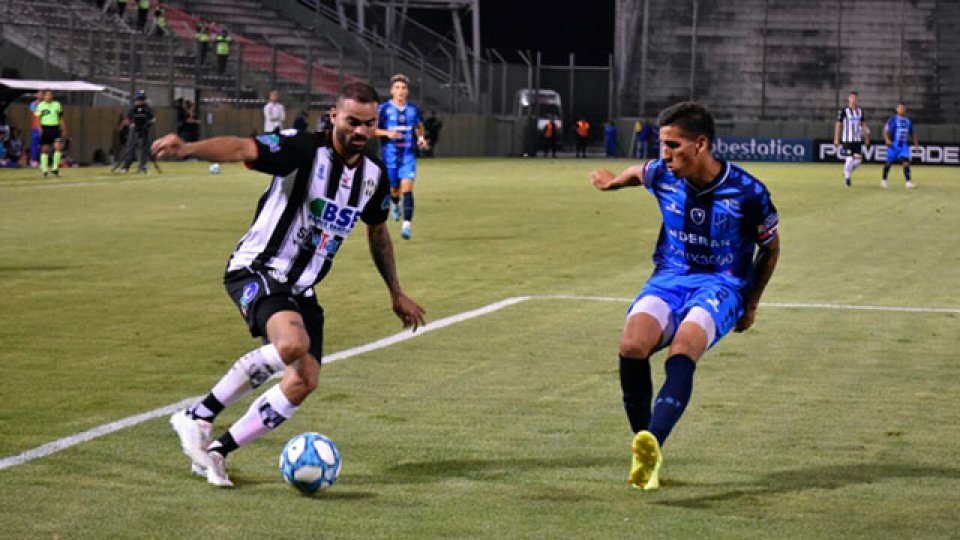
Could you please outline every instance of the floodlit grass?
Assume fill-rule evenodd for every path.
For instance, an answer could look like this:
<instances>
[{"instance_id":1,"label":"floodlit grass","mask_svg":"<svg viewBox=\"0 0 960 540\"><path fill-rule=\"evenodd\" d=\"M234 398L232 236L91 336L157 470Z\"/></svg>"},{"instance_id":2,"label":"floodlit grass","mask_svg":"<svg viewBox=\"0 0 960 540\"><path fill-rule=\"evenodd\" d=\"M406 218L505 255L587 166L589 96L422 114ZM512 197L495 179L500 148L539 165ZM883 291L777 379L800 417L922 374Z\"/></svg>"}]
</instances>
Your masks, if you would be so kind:
<instances>
[{"instance_id":1,"label":"floodlit grass","mask_svg":"<svg viewBox=\"0 0 960 540\"><path fill-rule=\"evenodd\" d=\"M629 432L620 402L615 352L624 309L648 275L660 218L652 197L639 189L601 194L588 185L587 172L600 165L620 170L627 161L447 159L420 161L414 241L403 242L393 221L401 283L434 320L516 295L588 295L624 298L624 302L536 298L393 346L325 366L318 391L290 422L230 458L235 490L216 490L193 476L164 417L0 472L0 538L848 538L948 538L960 531L960 375L958 314L765 307L753 330L726 338L700 363L691 404L666 448L665 486L655 494L627 488ZM67 170L62 178L42 180L36 171L0 171L0 359L4 376L0 414L0 457L205 392L240 354L256 346L220 285L224 262L247 226L267 178L231 164L212 177L203 163L163 164L164 174L113 176L105 169ZM864 166L855 173L853 189L843 189L839 165L746 165L769 186L781 214L782 257L765 302L960 308L960 175L957 169L914 166L918 190L904 191L898 167L887 191L878 187L880 167ZM373 341L400 329L360 229L338 255L336 268L317 291L327 314L325 348L329 353ZM338 485L314 498L304 497L281 482L276 459L285 440L301 431L321 431L338 442L345 464ZM218 418L219 432L246 409L247 399Z\"/></svg>"}]
</instances>

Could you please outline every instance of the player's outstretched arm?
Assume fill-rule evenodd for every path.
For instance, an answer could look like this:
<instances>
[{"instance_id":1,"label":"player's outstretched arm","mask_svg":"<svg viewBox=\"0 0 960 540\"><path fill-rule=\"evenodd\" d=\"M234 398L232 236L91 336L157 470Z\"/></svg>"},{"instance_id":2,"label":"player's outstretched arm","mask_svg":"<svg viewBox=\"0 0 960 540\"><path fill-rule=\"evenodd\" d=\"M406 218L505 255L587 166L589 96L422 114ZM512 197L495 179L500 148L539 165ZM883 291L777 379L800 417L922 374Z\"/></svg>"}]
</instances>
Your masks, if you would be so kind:
<instances>
[{"instance_id":1,"label":"player's outstretched arm","mask_svg":"<svg viewBox=\"0 0 960 540\"><path fill-rule=\"evenodd\" d=\"M643 165L630 166L619 175L614 175L614 173L606 169L599 169L591 172L590 176L593 186L602 191L614 190L626 187L630 187L642 185L641 178L643 171Z\"/></svg>"},{"instance_id":2,"label":"player's outstretched arm","mask_svg":"<svg viewBox=\"0 0 960 540\"><path fill-rule=\"evenodd\" d=\"M215 137L190 143L186 143L175 134L171 133L155 141L150 149L157 158L176 158L196 157L212 161L222 162L241 161L253 161L257 159L258 151L254 139L228 136Z\"/></svg>"},{"instance_id":3,"label":"player's outstretched arm","mask_svg":"<svg viewBox=\"0 0 960 540\"><path fill-rule=\"evenodd\" d=\"M393 250L393 245L385 222L373 225L368 225L367 236L372 258L390 292L393 310L405 327L411 327L414 331L425 323L425 311L412 299L402 292L397 275Z\"/></svg>"},{"instance_id":4,"label":"player's outstretched arm","mask_svg":"<svg viewBox=\"0 0 960 540\"><path fill-rule=\"evenodd\" d=\"M766 245L760 247L754 262L754 271L755 281L750 296L746 299L744 313L742 317L738 320L735 328L735 332L743 332L752 326L755 318L756 311L764 290L774 271L778 261L780 250L780 243L779 236L776 236Z\"/></svg>"},{"instance_id":5,"label":"player's outstretched arm","mask_svg":"<svg viewBox=\"0 0 960 540\"><path fill-rule=\"evenodd\" d=\"M841 123L842 122L839 121L835 122L834 136L834 140L833 142L834 146L840 145L839 144L841 124Z\"/></svg>"}]
</instances>

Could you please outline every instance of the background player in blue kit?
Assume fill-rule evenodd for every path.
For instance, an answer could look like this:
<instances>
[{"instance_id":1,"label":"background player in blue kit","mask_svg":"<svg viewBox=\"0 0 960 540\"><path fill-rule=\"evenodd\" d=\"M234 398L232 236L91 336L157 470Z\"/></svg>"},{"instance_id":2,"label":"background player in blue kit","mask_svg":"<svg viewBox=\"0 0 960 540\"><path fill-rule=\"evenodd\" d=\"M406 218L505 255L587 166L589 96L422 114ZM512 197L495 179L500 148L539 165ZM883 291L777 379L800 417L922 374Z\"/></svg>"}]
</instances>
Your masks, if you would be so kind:
<instances>
[{"instance_id":1,"label":"background player in blue kit","mask_svg":"<svg viewBox=\"0 0 960 540\"><path fill-rule=\"evenodd\" d=\"M886 188L889 170L895 162L900 161L903 165L904 176L906 181L905 186L909 190L916 186L911 179L910 163L911 159L909 139L912 136L914 146L919 146L918 138L913 128L913 123L906 115L906 108L904 103L898 103L896 110L896 115L891 117L885 125L883 132L887 148L886 162L883 169L881 187Z\"/></svg>"},{"instance_id":2,"label":"background player in blue kit","mask_svg":"<svg viewBox=\"0 0 960 540\"><path fill-rule=\"evenodd\" d=\"M646 490L659 489L663 457L660 449L689 402L696 363L708 349L732 329L740 333L752 326L763 290L774 272L779 254L778 215L765 185L736 165L716 159L710 152L715 130L712 116L702 105L683 101L660 112L659 121L662 159L627 168L619 176L603 169L590 173L593 186L604 191L642 185L657 198L663 221L654 256L655 270L629 308L620 343L620 373L624 405L633 433L633 462L628 480L633 486ZM649 355L669 345L666 377L651 411L652 389Z\"/></svg>"},{"instance_id":3,"label":"background player in blue kit","mask_svg":"<svg viewBox=\"0 0 960 540\"><path fill-rule=\"evenodd\" d=\"M399 220L401 194L403 201L402 205L403 222L401 228L401 236L408 241L412 236L411 223L413 218L414 208L413 185L416 174L416 148L428 149L422 117L418 107L407 102L409 91L409 80L404 74L396 74L391 79L391 99L381 104L378 110L379 119L376 134L385 138L382 155L387 168L391 188L392 214L395 220Z\"/></svg>"}]
</instances>

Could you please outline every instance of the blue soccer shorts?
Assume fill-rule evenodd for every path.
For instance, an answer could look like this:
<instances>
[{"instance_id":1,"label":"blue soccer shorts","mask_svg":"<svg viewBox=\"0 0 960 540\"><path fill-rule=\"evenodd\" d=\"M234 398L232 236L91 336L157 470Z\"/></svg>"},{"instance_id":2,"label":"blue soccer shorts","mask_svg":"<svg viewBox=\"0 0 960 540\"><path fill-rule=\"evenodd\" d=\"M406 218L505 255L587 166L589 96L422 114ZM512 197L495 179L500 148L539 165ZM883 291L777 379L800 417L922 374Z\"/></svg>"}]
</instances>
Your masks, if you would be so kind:
<instances>
[{"instance_id":1,"label":"blue soccer shorts","mask_svg":"<svg viewBox=\"0 0 960 540\"><path fill-rule=\"evenodd\" d=\"M669 313L664 314L650 313L661 322L663 329L663 338L657 350L669 345L677 328L687 317L691 310L698 307L707 312L714 323L715 333L707 348L711 347L732 330L744 311L743 299L739 291L715 274L693 274L685 275L663 274L654 274L647 282L627 311L628 317L638 312L646 312L645 306L661 304L649 300L658 299L668 307Z\"/></svg>"},{"instance_id":2,"label":"blue soccer shorts","mask_svg":"<svg viewBox=\"0 0 960 540\"><path fill-rule=\"evenodd\" d=\"M886 159L886 163L892 163L911 160L910 148L909 145L900 146L892 145L887 147Z\"/></svg>"},{"instance_id":3,"label":"blue soccer shorts","mask_svg":"<svg viewBox=\"0 0 960 540\"><path fill-rule=\"evenodd\" d=\"M393 189L399 188L402 179L415 180L416 172L416 165L415 156L411 155L403 155L395 158L386 162L388 175L390 183L390 187Z\"/></svg>"}]
</instances>

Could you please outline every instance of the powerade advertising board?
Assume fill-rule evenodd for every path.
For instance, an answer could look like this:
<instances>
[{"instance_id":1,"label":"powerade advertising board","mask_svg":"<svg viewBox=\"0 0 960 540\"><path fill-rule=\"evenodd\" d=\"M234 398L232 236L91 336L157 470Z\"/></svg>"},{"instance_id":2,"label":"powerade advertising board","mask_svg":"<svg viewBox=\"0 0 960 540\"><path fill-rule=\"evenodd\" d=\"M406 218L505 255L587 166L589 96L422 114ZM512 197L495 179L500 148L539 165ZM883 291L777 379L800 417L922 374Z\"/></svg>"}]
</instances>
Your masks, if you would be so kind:
<instances>
[{"instance_id":1,"label":"powerade advertising board","mask_svg":"<svg viewBox=\"0 0 960 540\"><path fill-rule=\"evenodd\" d=\"M928 142L922 142L918 147L911 146L911 158L913 163L929 165L960 165L960 144L956 143ZM830 140L817 139L813 141L815 150L812 161L823 162L830 162L841 161L846 158L841 153L839 147L834 146ZM880 144L872 144L863 146L863 153L864 161L870 163L885 163L887 146Z\"/></svg>"},{"instance_id":2,"label":"powerade advertising board","mask_svg":"<svg viewBox=\"0 0 960 540\"><path fill-rule=\"evenodd\" d=\"M813 145L810 139L758 138L734 137L717 137L713 144L713 153L718 158L731 161L799 162L807 162L813 159Z\"/></svg>"}]
</instances>

